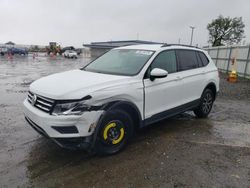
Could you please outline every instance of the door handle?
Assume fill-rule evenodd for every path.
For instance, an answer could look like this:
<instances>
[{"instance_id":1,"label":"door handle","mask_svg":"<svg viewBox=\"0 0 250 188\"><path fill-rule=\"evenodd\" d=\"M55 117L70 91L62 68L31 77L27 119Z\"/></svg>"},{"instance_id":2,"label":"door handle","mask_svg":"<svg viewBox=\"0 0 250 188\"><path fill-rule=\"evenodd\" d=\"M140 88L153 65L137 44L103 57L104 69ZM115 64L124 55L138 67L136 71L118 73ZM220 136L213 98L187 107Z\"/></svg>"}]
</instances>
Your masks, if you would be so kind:
<instances>
[{"instance_id":1,"label":"door handle","mask_svg":"<svg viewBox=\"0 0 250 188\"><path fill-rule=\"evenodd\" d=\"M176 77L176 81L182 80L182 77L178 76Z\"/></svg>"},{"instance_id":2,"label":"door handle","mask_svg":"<svg viewBox=\"0 0 250 188\"><path fill-rule=\"evenodd\" d=\"M203 76L206 72L204 71L202 71Z\"/></svg>"}]
</instances>

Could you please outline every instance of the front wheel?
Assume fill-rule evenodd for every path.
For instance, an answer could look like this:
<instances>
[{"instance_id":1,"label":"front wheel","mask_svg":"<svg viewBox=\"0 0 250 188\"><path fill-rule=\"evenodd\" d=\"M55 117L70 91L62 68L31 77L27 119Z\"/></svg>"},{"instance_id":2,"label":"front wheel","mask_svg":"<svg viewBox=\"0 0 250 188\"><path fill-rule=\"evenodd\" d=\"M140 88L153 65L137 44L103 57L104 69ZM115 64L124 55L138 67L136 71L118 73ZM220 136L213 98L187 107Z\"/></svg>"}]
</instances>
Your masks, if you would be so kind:
<instances>
[{"instance_id":1,"label":"front wheel","mask_svg":"<svg viewBox=\"0 0 250 188\"><path fill-rule=\"evenodd\" d=\"M198 107L198 108L194 110L195 115L199 118L206 118L210 112L212 108L214 100L214 96L213 92L209 89L205 89L201 97L199 106Z\"/></svg>"},{"instance_id":2,"label":"front wheel","mask_svg":"<svg viewBox=\"0 0 250 188\"><path fill-rule=\"evenodd\" d=\"M102 155L108 155L115 154L119 152L123 149L124 149L133 133L133 122L129 114L122 110L112 110L114 111L107 112L102 120L97 134L96 147L98 153Z\"/></svg>"}]
</instances>

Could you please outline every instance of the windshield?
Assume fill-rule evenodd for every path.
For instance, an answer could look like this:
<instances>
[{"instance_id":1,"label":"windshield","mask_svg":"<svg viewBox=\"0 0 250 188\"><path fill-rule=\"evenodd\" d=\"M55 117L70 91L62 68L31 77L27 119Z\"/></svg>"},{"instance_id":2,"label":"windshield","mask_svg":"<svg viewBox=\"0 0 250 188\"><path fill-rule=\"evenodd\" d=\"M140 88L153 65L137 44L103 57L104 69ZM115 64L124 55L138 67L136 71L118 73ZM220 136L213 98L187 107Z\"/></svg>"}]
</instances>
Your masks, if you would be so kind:
<instances>
[{"instance_id":1,"label":"windshield","mask_svg":"<svg viewBox=\"0 0 250 188\"><path fill-rule=\"evenodd\" d=\"M155 52L146 50L124 49L116 49L108 52L103 55L95 60L84 68L84 70L94 72L110 74L121 75L125 75L130 76L138 74L142 68L149 59L153 54Z\"/></svg>"}]
</instances>

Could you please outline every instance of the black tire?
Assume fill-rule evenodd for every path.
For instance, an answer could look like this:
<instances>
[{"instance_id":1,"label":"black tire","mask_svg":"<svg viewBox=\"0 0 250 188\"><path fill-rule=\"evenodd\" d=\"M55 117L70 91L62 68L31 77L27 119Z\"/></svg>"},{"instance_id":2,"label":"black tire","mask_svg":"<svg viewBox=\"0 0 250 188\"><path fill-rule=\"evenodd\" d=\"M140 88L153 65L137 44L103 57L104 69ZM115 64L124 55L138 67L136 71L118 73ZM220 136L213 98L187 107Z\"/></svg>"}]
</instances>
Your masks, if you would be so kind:
<instances>
[{"instance_id":1,"label":"black tire","mask_svg":"<svg viewBox=\"0 0 250 188\"><path fill-rule=\"evenodd\" d=\"M202 97L201 95L200 103L197 109L194 110L195 115L199 118L206 118L209 114L212 108L215 97L214 94L211 89L205 89L203 92Z\"/></svg>"},{"instance_id":2,"label":"black tire","mask_svg":"<svg viewBox=\"0 0 250 188\"><path fill-rule=\"evenodd\" d=\"M121 110L116 109L109 112L107 112L100 122L100 126L97 130L97 134L96 143L95 147L98 154L103 155L110 155L115 154L119 152L125 148L134 131L133 125L133 121L128 113L127 113L122 110Z\"/></svg>"}]
</instances>

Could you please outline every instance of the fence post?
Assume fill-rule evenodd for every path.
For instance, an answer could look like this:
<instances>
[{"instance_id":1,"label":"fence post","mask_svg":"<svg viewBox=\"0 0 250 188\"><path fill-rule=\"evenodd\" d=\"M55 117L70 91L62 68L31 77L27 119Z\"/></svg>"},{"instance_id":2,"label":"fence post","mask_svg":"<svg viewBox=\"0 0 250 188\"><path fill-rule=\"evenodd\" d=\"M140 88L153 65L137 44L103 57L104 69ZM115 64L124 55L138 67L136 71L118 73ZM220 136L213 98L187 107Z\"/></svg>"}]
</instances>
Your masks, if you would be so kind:
<instances>
[{"instance_id":1,"label":"fence post","mask_svg":"<svg viewBox=\"0 0 250 188\"><path fill-rule=\"evenodd\" d=\"M245 66L244 75L243 74L244 78L246 78L247 71L248 65L250 61L250 45L249 45L247 57Z\"/></svg>"},{"instance_id":2,"label":"fence post","mask_svg":"<svg viewBox=\"0 0 250 188\"><path fill-rule=\"evenodd\" d=\"M217 67L218 62L219 52L219 48L218 46L216 57L216 62L215 63Z\"/></svg>"},{"instance_id":3,"label":"fence post","mask_svg":"<svg viewBox=\"0 0 250 188\"><path fill-rule=\"evenodd\" d=\"M233 47L231 45L230 50L228 60L227 68L226 73L228 73L230 63L232 50Z\"/></svg>"},{"instance_id":4,"label":"fence post","mask_svg":"<svg viewBox=\"0 0 250 188\"><path fill-rule=\"evenodd\" d=\"M210 56L210 48L209 49L208 47L207 52Z\"/></svg>"}]
</instances>

